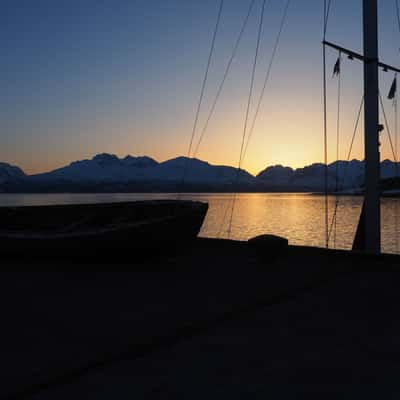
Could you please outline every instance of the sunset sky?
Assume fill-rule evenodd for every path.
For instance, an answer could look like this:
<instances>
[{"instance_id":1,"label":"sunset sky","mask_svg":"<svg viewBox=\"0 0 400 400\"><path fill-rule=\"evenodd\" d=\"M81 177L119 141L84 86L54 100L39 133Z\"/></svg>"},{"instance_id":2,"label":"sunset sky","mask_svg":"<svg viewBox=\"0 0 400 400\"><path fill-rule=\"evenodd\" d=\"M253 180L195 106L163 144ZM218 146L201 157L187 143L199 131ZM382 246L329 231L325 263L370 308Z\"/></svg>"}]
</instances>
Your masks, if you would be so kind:
<instances>
[{"instance_id":1,"label":"sunset sky","mask_svg":"<svg viewBox=\"0 0 400 400\"><path fill-rule=\"evenodd\" d=\"M181 155L186 155L220 0L20 0L3 0L0 18L0 42L2 53L0 68L0 161L20 166L28 173L42 172L59 167L78 159L90 158L97 153L106 152L118 155L148 155L160 161ZM280 164L296 167L323 161L322 66L321 51L323 0L292 0L287 19L258 120L243 167L252 173L257 173L267 165ZM237 165L242 134L259 18L262 0L257 0L231 71L197 157L214 164ZM203 125L251 0L225 0L198 131ZM328 40L359 52L362 48L362 0L333 0L327 35ZM340 159L346 157L362 92L362 63L344 58L342 66L342 109ZM394 0L379 0L380 55L383 62L400 66L400 36L397 23ZM267 0L255 89L255 99L260 91L286 0ZM329 161L336 159L336 94L337 78L332 78L332 70L338 53L328 49ZM394 74L381 72L381 90L385 100ZM363 159L363 145L361 131L357 135L353 158ZM386 134L382 141L382 158L392 158ZM394 135L392 101L384 101Z\"/></svg>"}]
</instances>

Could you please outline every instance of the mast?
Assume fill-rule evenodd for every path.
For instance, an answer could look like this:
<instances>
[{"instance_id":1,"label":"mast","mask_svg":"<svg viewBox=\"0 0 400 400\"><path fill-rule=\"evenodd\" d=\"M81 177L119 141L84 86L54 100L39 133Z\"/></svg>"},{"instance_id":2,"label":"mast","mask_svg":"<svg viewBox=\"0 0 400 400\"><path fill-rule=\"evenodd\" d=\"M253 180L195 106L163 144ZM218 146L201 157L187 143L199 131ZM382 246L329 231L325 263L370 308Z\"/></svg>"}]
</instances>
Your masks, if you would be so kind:
<instances>
[{"instance_id":1,"label":"mast","mask_svg":"<svg viewBox=\"0 0 400 400\"><path fill-rule=\"evenodd\" d=\"M377 0L363 0L363 36L364 58L364 92L365 100L364 111L365 133L365 190L364 211L365 215L364 226L364 250L369 253L380 253L381 242L380 221L380 190L379 186L380 176L379 130L379 86L378 67L379 63L378 56L378 32L377 9Z\"/></svg>"},{"instance_id":2,"label":"mast","mask_svg":"<svg viewBox=\"0 0 400 400\"><path fill-rule=\"evenodd\" d=\"M380 170L379 133L381 129L379 122L379 82L378 69L381 68L385 71L391 70L396 73L400 73L400 69L384 63L379 60L378 53L378 13L377 0L363 0L363 54L359 54L353 51L324 40L323 44L348 55L349 59L356 59L362 61L364 66L364 107L365 137L365 197L352 249L373 254L380 253L381 249L380 189Z\"/></svg>"}]
</instances>

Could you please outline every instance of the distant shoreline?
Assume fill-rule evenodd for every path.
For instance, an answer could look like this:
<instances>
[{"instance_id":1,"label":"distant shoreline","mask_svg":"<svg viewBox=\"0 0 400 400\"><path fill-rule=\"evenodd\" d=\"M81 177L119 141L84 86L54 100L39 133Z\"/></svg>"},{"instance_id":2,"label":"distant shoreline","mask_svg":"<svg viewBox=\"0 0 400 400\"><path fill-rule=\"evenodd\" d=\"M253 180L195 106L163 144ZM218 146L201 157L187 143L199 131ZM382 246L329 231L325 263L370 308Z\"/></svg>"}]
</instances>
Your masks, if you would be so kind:
<instances>
[{"instance_id":1,"label":"distant shoreline","mask_svg":"<svg viewBox=\"0 0 400 400\"><path fill-rule=\"evenodd\" d=\"M229 166L212 165L202 160L184 157L178 157L161 163L147 156L119 158L112 154L103 153L95 155L92 159L75 161L64 167L47 173L35 175L26 175L20 168L4 163L0 163L0 192L11 193L154 193L229 193L233 192L244 193L310 193L317 194L324 193L326 177L331 196L335 194L335 187L342 190L341 195L358 194L363 184L364 165L362 161L354 160L348 162L340 161L328 165L328 177L325 164L316 163L296 169L279 165L269 166L255 177L246 171ZM398 164L385 159L381 164L382 186L383 190L400 190L400 179L397 175Z\"/></svg>"},{"instance_id":2,"label":"distant shoreline","mask_svg":"<svg viewBox=\"0 0 400 400\"><path fill-rule=\"evenodd\" d=\"M182 191L166 190L162 191L158 190L146 191L125 191L121 190L117 191L94 191L86 190L79 191L53 190L41 191L0 191L0 195L49 195L53 194L66 195L79 195L114 194L165 194L169 195L178 194L232 194L236 193L241 194L298 194L314 196L325 196L325 192L319 191L295 190L239 190L235 191L231 190L189 190ZM328 192L329 197L330 196L350 197L351 196L362 197L364 194L360 192L352 193L342 193ZM391 198L400 198L400 191L397 193L382 193L380 197Z\"/></svg>"}]
</instances>

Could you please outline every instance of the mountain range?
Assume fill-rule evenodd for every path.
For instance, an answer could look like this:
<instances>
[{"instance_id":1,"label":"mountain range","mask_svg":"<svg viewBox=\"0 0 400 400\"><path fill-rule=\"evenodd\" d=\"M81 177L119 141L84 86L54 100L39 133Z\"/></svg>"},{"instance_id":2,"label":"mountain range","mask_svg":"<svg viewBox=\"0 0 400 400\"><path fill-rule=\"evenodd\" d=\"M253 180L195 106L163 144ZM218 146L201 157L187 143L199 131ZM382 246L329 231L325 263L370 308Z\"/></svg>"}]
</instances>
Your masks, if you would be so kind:
<instances>
[{"instance_id":1,"label":"mountain range","mask_svg":"<svg viewBox=\"0 0 400 400\"><path fill-rule=\"evenodd\" d=\"M5 184L11 182L15 182L20 180L26 178L26 176L24 172L19 168L15 166L10 165L6 163L1 163L0 161L0 185Z\"/></svg>"},{"instance_id":2,"label":"mountain range","mask_svg":"<svg viewBox=\"0 0 400 400\"><path fill-rule=\"evenodd\" d=\"M0 192L57 192L64 191L79 192L86 191L90 192L139 191L230 191L234 190L243 191L323 191L325 168L324 164L318 163L295 169L279 165L269 166L255 176L242 169L238 175L236 167L212 165L202 160L183 157L178 157L161 163L147 156L139 157L128 156L121 158L111 154L103 153L86 160L76 161L66 166L46 173L27 175L20 168L4 163L0 163ZM364 162L356 159L351 161L338 161L328 165L328 186L330 191L358 189L364 184ZM399 164L386 159L381 164L381 178L390 178L398 175Z\"/></svg>"}]
</instances>

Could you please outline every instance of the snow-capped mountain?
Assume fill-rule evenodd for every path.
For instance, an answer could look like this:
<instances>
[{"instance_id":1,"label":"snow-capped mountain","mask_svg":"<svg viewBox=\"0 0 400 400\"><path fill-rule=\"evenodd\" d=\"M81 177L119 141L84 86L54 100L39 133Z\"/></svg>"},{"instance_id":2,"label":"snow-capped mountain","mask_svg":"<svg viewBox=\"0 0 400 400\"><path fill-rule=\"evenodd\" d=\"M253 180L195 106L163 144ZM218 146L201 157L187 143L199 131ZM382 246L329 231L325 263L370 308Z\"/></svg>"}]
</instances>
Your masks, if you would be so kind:
<instances>
[{"instance_id":1,"label":"snow-capped mountain","mask_svg":"<svg viewBox=\"0 0 400 400\"><path fill-rule=\"evenodd\" d=\"M291 178L293 174L293 169L289 167L285 167L281 165L277 165L273 166L268 167L257 175L257 178L264 181L272 186L279 186L284 187L289 185Z\"/></svg>"},{"instance_id":2,"label":"snow-capped mountain","mask_svg":"<svg viewBox=\"0 0 400 400\"><path fill-rule=\"evenodd\" d=\"M146 175L146 171L158 165L156 161L148 157L136 157L128 156L122 159L114 155L103 153L95 156L90 160L83 160L73 162L69 165L47 173L32 175L31 179L38 182L54 182L58 181L79 182L124 182L143 179Z\"/></svg>"},{"instance_id":3,"label":"snow-capped mountain","mask_svg":"<svg viewBox=\"0 0 400 400\"><path fill-rule=\"evenodd\" d=\"M196 159L191 159L184 157L179 157L161 163L155 168L150 171L148 177L151 180L174 181L180 181L184 178L187 183L219 184L225 185L236 182L237 176L237 169L229 166L218 166L212 165L207 162ZM244 170L241 170L239 176L239 182L249 184L257 182L256 178Z\"/></svg>"},{"instance_id":4,"label":"snow-capped mountain","mask_svg":"<svg viewBox=\"0 0 400 400\"><path fill-rule=\"evenodd\" d=\"M147 156L135 157L128 155L122 161L123 163L132 167L139 168L150 168L158 165L159 163L153 159ZM103 156L107 156L107 154L103 154Z\"/></svg>"},{"instance_id":5,"label":"snow-capped mountain","mask_svg":"<svg viewBox=\"0 0 400 400\"><path fill-rule=\"evenodd\" d=\"M179 157L162 162L158 162L150 157L139 157L127 156L121 159L115 155L103 153L95 156L91 159L76 161L66 166L47 173L27 176L20 168L0 162L0 190L5 191L33 191L37 190L42 191L67 190L76 191L92 190L107 191L128 190L126 191L181 190L181 182L185 181L187 190L208 190L212 191L225 190L231 191L235 187L239 190L260 191L322 191L324 187L325 166L319 163L315 163L302 168L294 169L280 165L269 166L255 177L244 170L240 170L238 182L240 186L232 186L238 179L237 169L233 167L212 165L202 160ZM364 162L358 160L334 162L328 166L328 186L330 191L356 189L364 185ZM385 159L381 164L381 178L386 179L392 177L400 176L400 165Z\"/></svg>"},{"instance_id":6,"label":"snow-capped mountain","mask_svg":"<svg viewBox=\"0 0 400 400\"><path fill-rule=\"evenodd\" d=\"M302 168L294 169L278 165L269 167L257 175L258 179L262 180L265 184L273 186L277 189L306 190L322 190L324 186L325 167L324 164L316 163ZM361 187L364 182L364 161L353 160L351 161L339 161L329 164L328 169L328 184L329 190L337 190L353 189ZM381 178L385 179L399 175L397 169L400 173L400 164L385 159L381 164Z\"/></svg>"},{"instance_id":7,"label":"snow-capped mountain","mask_svg":"<svg viewBox=\"0 0 400 400\"><path fill-rule=\"evenodd\" d=\"M191 159L184 157L179 157L160 163L148 157L136 157L128 156L122 159L110 154L99 154L89 160L76 161L65 167L46 173L31 176L31 179L37 182L88 182L104 183L115 182L121 183L125 182L181 182L184 176L187 183L208 184L231 184L236 181L237 171L235 168L227 166L215 166L203 161L196 159ZM239 175L240 183L253 184L257 182L256 178L247 172L242 170Z\"/></svg>"},{"instance_id":8,"label":"snow-capped mountain","mask_svg":"<svg viewBox=\"0 0 400 400\"><path fill-rule=\"evenodd\" d=\"M14 182L22 179L26 176L25 174L19 167L13 166L9 164L0 162L0 184L8 183L10 182Z\"/></svg>"}]
</instances>

